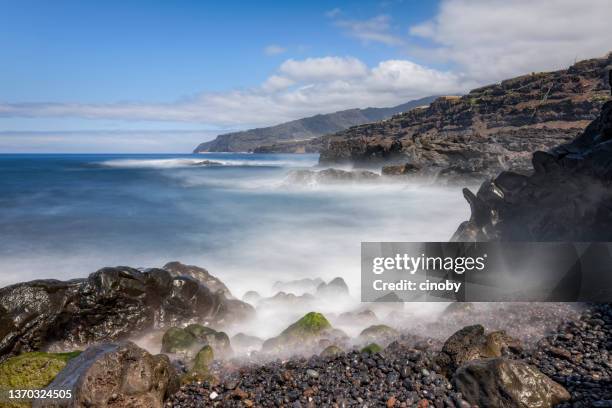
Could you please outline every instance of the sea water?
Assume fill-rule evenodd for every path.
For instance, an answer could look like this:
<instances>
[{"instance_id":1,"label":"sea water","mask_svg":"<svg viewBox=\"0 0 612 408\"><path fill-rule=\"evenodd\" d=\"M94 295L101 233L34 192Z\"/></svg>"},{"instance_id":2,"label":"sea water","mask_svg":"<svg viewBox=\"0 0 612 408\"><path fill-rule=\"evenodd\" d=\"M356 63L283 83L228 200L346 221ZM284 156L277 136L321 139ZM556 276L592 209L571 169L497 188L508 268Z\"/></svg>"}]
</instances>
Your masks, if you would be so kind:
<instances>
[{"instance_id":1,"label":"sea water","mask_svg":"<svg viewBox=\"0 0 612 408\"><path fill-rule=\"evenodd\" d=\"M105 266L161 267L167 262L176 260L206 268L225 282L238 298L247 290L257 290L263 295L270 295L273 282L310 277L331 278L342 275L353 293L359 295L360 241L447 241L459 224L470 215L459 187L441 188L408 183L297 185L286 182L289 171L317 166L317 155L214 154L192 155L0 155L0 287L22 281L45 278L64 279L83 277ZM201 165L204 160L213 161L214 165Z\"/></svg>"}]
</instances>

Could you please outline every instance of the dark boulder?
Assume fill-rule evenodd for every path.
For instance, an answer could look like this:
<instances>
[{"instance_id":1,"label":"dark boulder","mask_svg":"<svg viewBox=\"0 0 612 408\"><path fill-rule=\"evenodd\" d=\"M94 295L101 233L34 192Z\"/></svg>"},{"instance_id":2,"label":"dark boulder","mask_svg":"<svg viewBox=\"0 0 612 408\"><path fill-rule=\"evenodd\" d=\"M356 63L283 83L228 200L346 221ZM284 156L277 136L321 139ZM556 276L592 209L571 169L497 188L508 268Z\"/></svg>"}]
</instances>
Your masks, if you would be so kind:
<instances>
[{"instance_id":1,"label":"dark boulder","mask_svg":"<svg viewBox=\"0 0 612 408\"><path fill-rule=\"evenodd\" d=\"M54 407L106 407L161 408L165 398L178 389L178 378L168 358L163 355L153 355L129 342L115 344L102 344L90 347L77 357L72 359L46 388L50 390L70 390L73 398L58 400L44 399L36 400L32 403L33 408Z\"/></svg>"},{"instance_id":2,"label":"dark boulder","mask_svg":"<svg viewBox=\"0 0 612 408\"><path fill-rule=\"evenodd\" d=\"M443 373L450 377L460 366L469 361L495 357L500 357L508 354L517 352L521 350L521 343L517 340L508 335L503 331L492 332L485 335L485 331L482 325L478 324L462 328L447 339L437 357L437 363L441 368Z\"/></svg>"},{"instance_id":3,"label":"dark boulder","mask_svg":"<svg viewBox=\"0 0 612 408\"><path fill-rule=\"evenodd\" d=\"M457 370L453 378L454 385L467 401L474 405L482 407L515 408L549 408L570 399L569 393L559 384L550 379L536 368L521 361L502 358L493 358L467 362Z\"/></svg>"},{"instance_id":4,"label":"dark boulder","mask_svg":"<svg viewBox=\"0 0 612 408\"><path fill-rule=\"evenodd\" d=\"M172 277L168 271L161 269L151 269L143 272L129 267L102 268L87 278L64 282L53 280L41 280L17 284L0 289L0 361L18 353L43 349L52 345L64 349L75 349L92 343L122 339L155 328L171 327L194 321L222 323L247 318L253 314L252 307L238 300L228 299L220 292L214 293L191 277Z\"/></svg>"},{"instance_id":5,"label":"dark boulder","mask_svg":"<svg viewBox=\"0 0 612 408\"><path fill-rule=\"evenodd\" d=\"M589 125L583 133L570 143L562 145L548 152L536 152L533 156L533 174L526 176L510 172L501 173L497 178L484 182L476 194L464 188L464 195L471 208L471 219L460 225L452 240L461 242L470 241L565 241L571 242L588 241L612 241L612 139L612 102L607 102L602 108L600 116Z\"/></svg>"},{"instance_id":6,"label":"dark boulder","mask_svg":"<svg viewBox=\"0 0 612 408\"><path fill-rule=\"evenodd\" d=\"M173 277L191 277L209 289L209 290L214 293L221 291L226 297L231 298L232 294L223 282L209 273L206 269L192 265L186 265L176 261L170 262L164 265L163 269L168 271Z\"/></svg>"}]
</instances>

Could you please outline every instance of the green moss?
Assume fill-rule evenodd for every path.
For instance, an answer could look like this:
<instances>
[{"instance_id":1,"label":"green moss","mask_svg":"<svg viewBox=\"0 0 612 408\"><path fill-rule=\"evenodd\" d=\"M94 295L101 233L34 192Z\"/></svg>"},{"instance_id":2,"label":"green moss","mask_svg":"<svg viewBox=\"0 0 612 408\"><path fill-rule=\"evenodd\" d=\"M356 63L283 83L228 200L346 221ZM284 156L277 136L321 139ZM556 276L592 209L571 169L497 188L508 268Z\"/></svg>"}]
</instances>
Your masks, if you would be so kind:
<instances>
[{"instance_id":1,"label":"green moss","mask_svg":"<svg viewBox=\"0 0 612 408\"><path fill-rule=\"evenodd\" d=\"M372 343L361 349L361 352L364 353L372 354L379 353L383 350L382 347L375 343Z\"/></svg>"},{"instance_id":2,"label":"green moss","mask_svg":"<svg viewBox=\"0 0 612 408\"><path fill-rule=\"evenodd\" d=\"M213 335L218 332L213 329L204 326L199 324L191 324L185 328L186 331L192 334L195 338L200 339L204 339L209 335Z\"/></svg>"},{"instance_id":3,"label":"green moss","mask_svg":"<svg viewBox=\"0 0 612 408\"><path fill-rule=\"evenodd\" d=\"M167 330L162 339L162 352L172 353L185 352L195 345L196 341L196 338L193 334L186 330L178 328L171 328Z\"/></svg>"},{"instance_id":4,"label":"green moss","mask_svg":"<svg viewBox=\"0 0 612 408\"><path fill-rule=\"evenodd\" d=\"M65 353L55 353L35 352L25 353L7 360L0 365L0 389L38 389L46 387L57 375L65 366L69 360L79 355L80 351ZM28 402L14 402L16 403L6 405L6 407L26 407L30 406Z\"/></svg>"},{"instance_id":5,"label":"green moss","mask_svg":"<svg viewBox=\"0 0 612 408\"><path fill-rule=\"evenodd\" d=\"M204 381L213 382L217 379L209 372L209 366L214 359L214 353L212 347L206 344L195 356L193 367L188 373L183 376L181 382L185 384L195 382L200 382Z\"/></svg>"},{"instance_id":6,"label":"green moss","mask_svg":"<svg viewBox=\"0 0 612 408\"><path fill-rule=\"evenodd\" d=\"M315 312L310 312L282 332L280 336L283 337L298 338L302 338L315 336L332 327L328 320L327 320L323 314Z\"/></svg>"},{"instance_id":7,"label":"green moss","mask_svg":"<svg viewBox=\"0 0 612 408\"><path fill-rule=\"evenodd\" d=\"M198 352L194 360L194 365L193 370L200 371L207 371L209 365L214 359L214 352L211 346L206 345Z\"/></svg>"}]
</instances>

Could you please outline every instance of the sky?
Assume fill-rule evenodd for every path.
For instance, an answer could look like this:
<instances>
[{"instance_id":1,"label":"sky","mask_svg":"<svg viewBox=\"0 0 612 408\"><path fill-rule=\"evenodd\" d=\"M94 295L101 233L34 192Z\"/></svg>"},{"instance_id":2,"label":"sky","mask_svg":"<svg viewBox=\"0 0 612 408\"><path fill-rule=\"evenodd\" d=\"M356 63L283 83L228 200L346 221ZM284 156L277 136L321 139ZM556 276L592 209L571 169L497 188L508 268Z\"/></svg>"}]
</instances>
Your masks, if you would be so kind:
<instances>
[{"instance_id":1,"label":"sky","mask_svg":"<svg viewBox=\"0 0 612 408\"><path fill-rule=\"evenodd\" d=\"M201 142L225 132L271 125L316 114L353 108L391 106L429 95L460 94L479 86L526 73L564 68L577 60L606 55L612 48L611 0L544 0L466 0L289 1L133 1L0 0L0 152L188 152Z\"/></svg>"}]
</instances>

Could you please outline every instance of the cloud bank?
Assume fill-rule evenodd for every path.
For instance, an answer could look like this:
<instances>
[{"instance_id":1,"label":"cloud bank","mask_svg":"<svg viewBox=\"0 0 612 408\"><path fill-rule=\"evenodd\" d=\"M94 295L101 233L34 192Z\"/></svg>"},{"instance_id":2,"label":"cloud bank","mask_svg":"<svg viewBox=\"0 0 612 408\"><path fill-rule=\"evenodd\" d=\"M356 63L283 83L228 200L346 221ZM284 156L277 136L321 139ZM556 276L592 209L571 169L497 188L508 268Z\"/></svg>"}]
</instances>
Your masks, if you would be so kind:
<instances>
[{"instance_id":1,"label":"cloud bank","mask_svg":"<svg viewBox=\"0 0 612 408\"><path fill-rule=\"evenodd\" d=\"M212 124L219 126L250 126L267 125L315 114L357 107L380 106L391 106L427 95L461 92L466 89L465 81L455 74L425 67L406 60L390 60L384 61L371 68L361 61L353 57L323 57L300 60L289 59L282 63L275 72L260 86L251 89L212 93L202 93L183 100L165 104L122 103L112 104L92 104L38 103L0 104L0 117L75 117L95 119L110 119L164 121L179 121Z\"/></svg>"},{"instance_id":2,"label":"cloud bank","mask_svg":"<svg viewBox=\"0 0 612 408\"><path fill-rule=\"evenodd\" d=\"M391 106L428 95L462 93L471 88L529 72L562 68L579 59L604 55L611 49L612 27L608 20L612 14L612 2L608 0L553 0L542 2L527 0L443 0L434 18L411 27L401 25L400 19L382 15L364 20L345 18L347 12L334 9L326 13L332 24L350 36L365 44L385 45L388 49L397 50L397 57L369 65L352 56L328 56L301 59L287 58L258 86L221 92L202 92L168 103L113 103L109 104L73 103L0 103L0 117L107 119L130 121L166 121L204 124L208 126L241 128L269 125L316 114L367 106ZM266 55L277 55L286 52L284 47L273 44L263 49ZM425 63L417 63L410 55Z\"/></svg>"}]
</instances>

